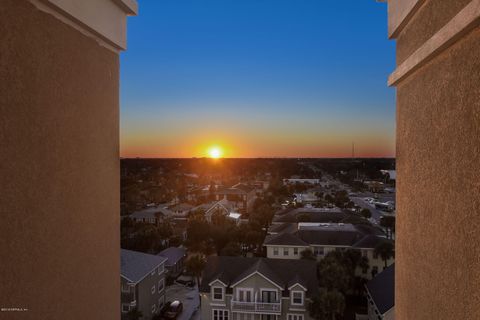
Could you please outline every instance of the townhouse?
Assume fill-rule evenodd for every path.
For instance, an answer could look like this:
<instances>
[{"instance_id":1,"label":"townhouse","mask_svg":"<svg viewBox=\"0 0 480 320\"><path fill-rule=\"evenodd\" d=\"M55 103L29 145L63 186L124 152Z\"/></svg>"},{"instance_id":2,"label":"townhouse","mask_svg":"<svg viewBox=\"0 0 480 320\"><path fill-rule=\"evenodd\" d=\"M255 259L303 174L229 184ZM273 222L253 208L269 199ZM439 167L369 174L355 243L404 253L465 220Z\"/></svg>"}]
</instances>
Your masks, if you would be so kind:
<instances>
[{"instance_id":1,"label":"townhouse","mask_svg":"<svg viewBox=\"0 0 480 320\"><path fill-rule=\"evenodd\" d=\"M138 222L148 223L157 225L166 218L173 216L173 212L161 205L155 206L148 207L144 209L136 211L129 215L129 216L133 221Z\"/></svg>"},{"instance_id":2,"label":"townhouse","mask_svg":"<svg viewBox=\"0 0 480 320\"><path fill-rule=\"evenodd\" d=\"M369 269L358 270L358 273L368 278L372 278L376 274L384 269L385 263L380 256L375 253L375 249L382 241L389 241L376 229L370 226L362 225L356 225L341 223L298 223L296 231L291 231L291 224L289 224L286 232L268 235L263 243L266 248L267 258L274 259L300 259L302 251L310 249L319 261L328 253L337 250L355 249L360 251L362 255L368 258L369 262ZM387 265L394 263L394 258L387 259Z\"/></svg>"},{"instance_id":3,"label":"townhouse","mask_svg":"<svg viewBox=\"0 0 480 320\"><path fill-rule=\"evenodd\" d=\"M120 259L121 265L121 273L120 277L121 287L121 320L128 320L128 313L132 310L136 309L142 313L141 320L150 319L159 312L165 303L165 263L167 259L161 256L147 254L135 251L121 249Z\"/></svg>"},{"instance_id":4,"label":"townhouse","mask_svg":"<svg viewBox=\"0 0 480 320\"><path fill-rule=\"evenodd\" d=\"M318 292L318 281L316 275L316 262L307 260L282 260L262 258L228 257L224 256L216 256L208 258L202 277L202 281L199 289L201 298L202 311L201 319L206 320L210 319L215 320L310 320L308 309L311 300Z\"/></svg>"}]
</instances>

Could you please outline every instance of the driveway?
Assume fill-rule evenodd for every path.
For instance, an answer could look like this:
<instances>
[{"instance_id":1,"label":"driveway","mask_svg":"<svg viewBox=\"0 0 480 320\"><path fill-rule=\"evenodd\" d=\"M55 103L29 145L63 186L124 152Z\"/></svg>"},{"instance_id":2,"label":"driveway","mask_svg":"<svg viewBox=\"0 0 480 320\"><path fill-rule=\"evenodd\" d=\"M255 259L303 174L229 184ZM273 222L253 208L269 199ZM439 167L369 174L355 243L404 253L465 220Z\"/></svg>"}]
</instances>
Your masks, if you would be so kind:
<instances>
[{"instance_id":1,"label":"driveway","mask_svg":"<svg viewBox=\"0 0 480 320\"><path fill-rule=\"evenodd\" d=\"M199 294L197 286L196 288L190 288L182 285L176 284L167 287L166 293L166 297L167 301L171 301L178 300L183 303L183 311L176 320L190 320L198 307L199 307ZM198 320L200 313L199 311L195 313L198 314Z\"/></svg>"}]
</instances>

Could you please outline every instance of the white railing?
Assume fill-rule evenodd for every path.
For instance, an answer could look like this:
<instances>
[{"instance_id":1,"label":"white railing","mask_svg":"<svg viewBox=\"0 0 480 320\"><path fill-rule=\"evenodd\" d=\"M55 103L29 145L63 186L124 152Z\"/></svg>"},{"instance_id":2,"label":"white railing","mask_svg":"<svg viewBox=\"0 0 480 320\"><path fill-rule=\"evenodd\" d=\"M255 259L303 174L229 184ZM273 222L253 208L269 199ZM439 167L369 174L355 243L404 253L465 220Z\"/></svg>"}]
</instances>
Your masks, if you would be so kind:
<instances>
[{"instance_id":1,"label":"white railing","mask_svg":"<svg viewBox=\"0 0 480 320\"><path fill-rule=\"evenodd\" d=\"M231 305L232 311L246 312L250 312L273 313L281 313L281 303L279 302L270 303L262 302L250 302L236 301L232 300Z\"/></svg>"}]
</instances>

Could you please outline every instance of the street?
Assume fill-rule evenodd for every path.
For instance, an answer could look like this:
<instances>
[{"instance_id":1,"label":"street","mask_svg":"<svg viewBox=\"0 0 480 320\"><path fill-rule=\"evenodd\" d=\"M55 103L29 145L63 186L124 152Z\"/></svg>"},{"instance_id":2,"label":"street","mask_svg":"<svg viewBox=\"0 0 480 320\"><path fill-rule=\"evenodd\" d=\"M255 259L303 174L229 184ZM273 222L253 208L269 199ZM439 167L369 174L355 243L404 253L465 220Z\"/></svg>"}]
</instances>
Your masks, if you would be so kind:
<instances>
[{"instance_id":1,"label":"street","mask_svg":"<svg viewBox=\"0 0 480 320\"><path fill-rule=\"evenodd\" d=\"M178 316L177 320L181 320L200 319L200 311L195 312L199 305L199 295L197 287L193 288L178 284L173 284L167 288L166 295L167 301L174 302L172 301L178 300L183 303L183 309L182 313Z\"/></svg>"}]
</instances>

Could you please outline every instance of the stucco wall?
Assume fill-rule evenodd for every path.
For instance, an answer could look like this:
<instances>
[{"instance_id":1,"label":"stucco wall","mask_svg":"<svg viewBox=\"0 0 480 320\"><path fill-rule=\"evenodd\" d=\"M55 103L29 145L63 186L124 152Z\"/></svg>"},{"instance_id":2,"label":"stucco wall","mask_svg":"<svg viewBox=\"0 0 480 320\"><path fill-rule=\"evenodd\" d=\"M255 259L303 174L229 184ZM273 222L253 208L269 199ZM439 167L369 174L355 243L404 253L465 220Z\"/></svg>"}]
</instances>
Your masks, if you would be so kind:
<instances>
[{"instance_id":1,"label":"stucco wall","mask_svg":"<svg viewBox=\"0 0 480 320\"><path fill-rule=\"evenodd\" d=\"M397 201L396 276L396 319L446 319L478 319L480 314L480 208L480 29L478 27L399 84L397 90ZM430 12L428 19L412 22L418 24L428 24L443 13ZM404 40L400 36L398 46Z\"/></svg>"},{"instance_id":2,"label":"stucco wall","mask_svg":"<svg viewBox=\"0 0 480 320\"><path fill-rule=\"evenodd\" d=\"M1 264L0 306L28 308L27 312L0 312L0 319L120 319L119 242L119 211L118 80L119 64L118 55L51 16L37 10L27 0L2 0L0 8L0 209L0 250Z\"/></svg>"}]
</instances>

